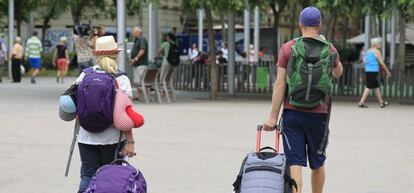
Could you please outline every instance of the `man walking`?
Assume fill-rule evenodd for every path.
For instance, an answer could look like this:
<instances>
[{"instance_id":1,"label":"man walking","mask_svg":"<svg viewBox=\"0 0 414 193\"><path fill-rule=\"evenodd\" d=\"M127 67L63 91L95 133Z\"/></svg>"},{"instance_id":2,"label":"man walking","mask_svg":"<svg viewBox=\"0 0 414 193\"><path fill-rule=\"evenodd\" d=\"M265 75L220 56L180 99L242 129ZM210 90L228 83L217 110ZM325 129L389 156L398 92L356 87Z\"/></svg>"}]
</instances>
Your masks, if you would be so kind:
<instances>
[{"instance_id":1,"label":"man walking","mask_svg":"<svg viewBox=\"0 0 414 193\"><path fill-rule=\"evenodd\" d=\"M160 80L164 80L164 78L169 70L173 67L168 60L169 55L169 51L173 45L177 46L176 45L174 41L175 38L173 33L168 33L166 36L166 41L162 43L161 47L158 51L157 54L157 58L160 58L162 55L162 63L160 75Z\"/></svg>"},{"instance_id":2,"label":"man walking","mask_svg":"<svg viewBox=\"0 0 414 193\"><path fill-rule=\"evenodd\" d=\"M332 76L337 78L341 76L343 68L336 50L333 46L320 35L322 25L320 11L314 7L307 7L301 11L299 25L301 30L302 36L286 43L281 47L277 64L277 79L274 87L271 110L270 116L264 124L263 128L268 131L274 130L282 103L284 107L282 117L283 146L288 165L289 164L292 177L297 183L299 188L293 192L302 193L302 167L307 167L307 158L312 172L311 176L312 188L312 193L322 193L325 177L325 172L324 165L326 157L326 149L329 131L328 125L330 106L330 90L332 83Z\"/></svg>"},{"instance_id":3,"label":"man walking","mask_svg":"<svg viewBox=\"0 0 414 193\"><path fill-rule=\"evenodd\" d=\"M5 64L7 60L7 49L4 42L2 38L0 38L0 82L2 82L3 73L3 69Z\"/></svg>"},{"instance_id":4,"label":"man walking","mask_svg":"<svg viewBox=\"0 0 414 193\"><path fill-rule=\"evenodd\" d=\"M27 41L25 50L26 56L28 59L29 64L32 69L32 73L30 82L33 84L37 83L36 82L35 78L39 72L39 71L41 67L41 52L43 51L42 44L40 40L37 36L38 36L38 32L36 31L34 31L31 38L30 37Z\"/></svg>"},{"instance_id":5,"label":"man walking","mask_svg":"<svg viewBox=\"0 0 414 193\"><path fill-rule=\"evenodd\" d=\"M142 35L142 30L138 27L134 27L132 31L132 35L134 36L134 43L132 49L131 48L130 60L129 64L132 66L133 72L133 80L135 84L139 83L142 77L144 72L148 65L148 46L147 41Z\"/></svg>"},{"instance_id":6,"label":"man walking","mask_svg":"<svg viewBox=\"0 0 414 193\"><path fill-rule=\"evenodd\" d=\"M77 60L79 71L79 73L82 73L83 69L87 68L94 65L93 59L92 48L96 45L92 45L90 32L92 28L90 24L81 24L76 26L75 25L74 33L75 31L74 39L74 43L76 51Z\"/></svg>"}]
</instances>

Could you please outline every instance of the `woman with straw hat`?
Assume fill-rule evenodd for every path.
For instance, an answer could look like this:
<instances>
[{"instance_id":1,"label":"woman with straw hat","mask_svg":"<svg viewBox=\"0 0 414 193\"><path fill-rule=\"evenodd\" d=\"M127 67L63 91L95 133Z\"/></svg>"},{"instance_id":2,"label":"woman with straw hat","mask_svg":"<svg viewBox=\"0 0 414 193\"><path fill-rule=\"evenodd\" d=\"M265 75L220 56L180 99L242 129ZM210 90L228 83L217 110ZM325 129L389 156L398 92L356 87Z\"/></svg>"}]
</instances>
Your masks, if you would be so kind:
<instances>
[{"instance_id":1,"label":"woman with straw hat","mask_svg":"<svg viewBox=\"0 0 414 193\"><path fill-rule=\"evenodd\" d=\"M112 125L101 132L97 133L94 133L87 131L81 127L77 137L81 161L81 179L78 193L84 192L87 188L91 180L97 169L106 164L110 164L114 160L124 156L128 156L131 157L135 155L134 148L134 140L132 130L130 131L122 132ZM132 97L131 83L128 77L124 75L116 76L116 74L120 74L117 67L117 59L119 51L117 44L112 36L104 36L97 38L94 52L97 64L91 67L89 67L96 71L104 71L115 76L119 89L126 93L130 97ZM75 82L80 83L85 76L85 73L83 71Z\"/></svg>"}]
</instances>

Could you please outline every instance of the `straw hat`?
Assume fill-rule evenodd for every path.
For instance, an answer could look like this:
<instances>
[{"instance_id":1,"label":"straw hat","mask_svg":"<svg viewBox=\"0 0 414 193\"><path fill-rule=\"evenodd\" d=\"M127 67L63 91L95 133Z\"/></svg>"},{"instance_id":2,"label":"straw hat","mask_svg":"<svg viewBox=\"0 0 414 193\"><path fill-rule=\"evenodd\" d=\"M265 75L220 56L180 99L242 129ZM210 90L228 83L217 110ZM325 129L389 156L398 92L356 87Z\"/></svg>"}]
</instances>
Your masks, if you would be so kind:
<instances>
[{"instance_id":1,"label":"straw hat","mask_svg":"<svg viewBox=\"0 0 414 193\"><path fill-rule=\"evenodd\" d=\"M98 38L97 37L94 54L97 55L115 55L119 53L122 49L118 48L118 46L113 36L103 36Z\"/></svg>"}]
</instances>

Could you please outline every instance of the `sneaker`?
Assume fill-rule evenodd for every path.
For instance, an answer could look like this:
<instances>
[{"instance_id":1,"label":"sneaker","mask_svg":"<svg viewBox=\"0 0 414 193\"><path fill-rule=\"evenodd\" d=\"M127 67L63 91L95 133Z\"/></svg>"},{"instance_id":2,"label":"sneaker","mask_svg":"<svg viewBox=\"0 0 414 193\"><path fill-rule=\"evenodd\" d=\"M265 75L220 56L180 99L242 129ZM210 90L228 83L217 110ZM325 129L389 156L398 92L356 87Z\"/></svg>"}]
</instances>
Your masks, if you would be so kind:
<instances>
[{"instance_id":1,"label":"sneaker","mask_svg":"<svg viewBox=\"0 0 414 193\"><path fill-rule=\"evenodd\" d=\"M59 83L59 77L56 77L56 82Z\"/></svg>"},{"instance_id":2,"label":"sneaker","mask_svg":"<svg viewBox=\"0 0 414 193\"><path fill-rule=\"evenodd\" d=\"M36 84L36 81L34 77L31 77L30 83L35 84Z\"/></svg>"}]
</instances>

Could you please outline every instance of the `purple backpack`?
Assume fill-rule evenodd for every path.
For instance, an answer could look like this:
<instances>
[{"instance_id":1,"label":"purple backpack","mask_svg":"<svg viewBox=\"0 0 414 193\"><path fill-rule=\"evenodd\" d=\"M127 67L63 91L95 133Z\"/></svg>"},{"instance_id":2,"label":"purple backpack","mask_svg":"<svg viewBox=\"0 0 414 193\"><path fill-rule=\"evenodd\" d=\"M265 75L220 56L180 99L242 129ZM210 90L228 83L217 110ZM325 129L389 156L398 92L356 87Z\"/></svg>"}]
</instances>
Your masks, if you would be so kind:
<instances>
[{"instance_id":1,"label":"purple backpack","mask_svg":"<svg viewBox=\"0 0 414 193\"><path fill-rule=\"evenodd\" d=\"M144 177L140 171L132 166L126 161L121 159L117 159L109 165L105 165L98 169L91 181L88 188L84 193L147 193L147 185ZM114 165L120 162L127 165Z\"/></svg>"},{"instance_id":2,"label":"purple backpack","mask_svg":"<svg viewBox=\"0 0 414 193\"><path fill-rule=\"evenodd\" d=\"M115 94L116 89L115 86L115 76L112 75L104 71L94 70L92 66L82 71L86 74L83 79L80 83L77 90L77 113L79 118L79 122L82 127L86 130L94 133L101 132L111 125L113 122L113 114Z\"/></svg>"}]
</instances>

